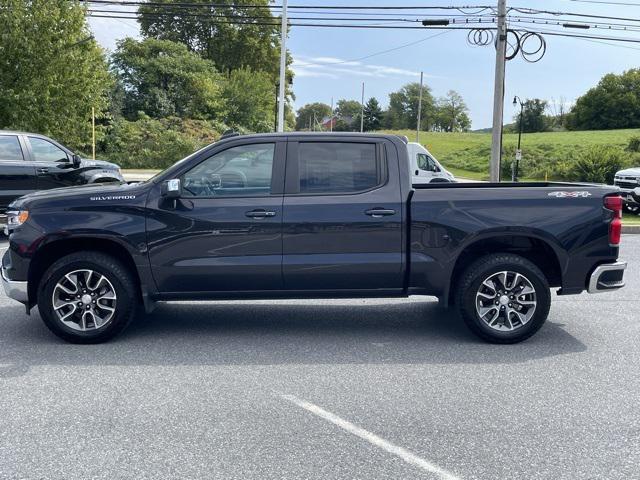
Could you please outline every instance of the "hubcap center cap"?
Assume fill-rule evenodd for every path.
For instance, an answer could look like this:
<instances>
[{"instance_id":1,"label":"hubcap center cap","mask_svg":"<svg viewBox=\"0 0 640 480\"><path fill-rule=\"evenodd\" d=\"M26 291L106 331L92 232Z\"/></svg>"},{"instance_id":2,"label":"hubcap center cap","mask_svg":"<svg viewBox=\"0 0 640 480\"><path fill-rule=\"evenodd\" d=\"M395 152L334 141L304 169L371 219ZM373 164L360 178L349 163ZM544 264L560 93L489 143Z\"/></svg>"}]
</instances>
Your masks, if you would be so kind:
<instances>
[{"instance_id":1,"label":"hubcap center cap","mask_svg":"<svg viewBox=\"0 0 640 480\"><path fill-rule=\"evenodd\" d=\"M509 297L506 295L501 295L499 299L500 304L503 306L507 305L510 301Z\"/></svg>"},{"instance_id":2,"label":"hubcap center cap","mask_svg":"<svg viewBox=\"0 0 640 480\"><path fill-rule=\"evenodd\" d=\"M84 305L88 305L92 302L92 298L91 295L87 294L83 294L85 295L82 295L81 300Z\"/></svg>"}]
</instances>

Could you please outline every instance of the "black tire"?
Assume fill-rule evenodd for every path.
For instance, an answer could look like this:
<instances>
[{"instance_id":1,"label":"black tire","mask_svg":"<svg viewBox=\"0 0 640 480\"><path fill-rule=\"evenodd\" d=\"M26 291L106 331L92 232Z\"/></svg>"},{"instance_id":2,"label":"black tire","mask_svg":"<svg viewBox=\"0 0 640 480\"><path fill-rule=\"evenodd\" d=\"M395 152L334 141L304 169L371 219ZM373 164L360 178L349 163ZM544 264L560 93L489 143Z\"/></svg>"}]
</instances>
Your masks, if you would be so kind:
<instances>
[{"instance_id":1,"label":"black tire","mask_svg":"<svg viewBox=\"0 0 640 480\"><path fill-rule=\"evenodd\" d=\"M72 343L87 344L101 343L110 340L122 332L134 318L136 314L138 302L137 287L129 270L119 261L113 257L99 252L89 251L81 251L61 258L52 264L46 271L42 277L38 289L38 308L45 325L56 335L64 340ZM88 269L105 276L115 291L115 311L109 321L104 325L96 329L81 331L71 328L59 319L53 308L53 294L57 283L68 273L84 269Z\"/></svg>"},{"instance_id":2,"label":"black tire","mask_svg":"<svg viewBox=\"0 0 640 480\"><path fill-rule=\"evenodd\" d=\"M530 337L540 329L548 317L551 300L549 285L545 275L530 261L520 256L513 254L502 253L484 256L470 265L459 278L456 287L455 297L456 305L461 316L472 332L484 340L492 343L505 344L511 344L520 342ZM531 318L525 323L512 330L499 331L489 326L480 316L476 309L476 296L482 283L494 273L508 271L518 273L525 276L534 288L537 305Z\"/></svg>"}]
</instances>

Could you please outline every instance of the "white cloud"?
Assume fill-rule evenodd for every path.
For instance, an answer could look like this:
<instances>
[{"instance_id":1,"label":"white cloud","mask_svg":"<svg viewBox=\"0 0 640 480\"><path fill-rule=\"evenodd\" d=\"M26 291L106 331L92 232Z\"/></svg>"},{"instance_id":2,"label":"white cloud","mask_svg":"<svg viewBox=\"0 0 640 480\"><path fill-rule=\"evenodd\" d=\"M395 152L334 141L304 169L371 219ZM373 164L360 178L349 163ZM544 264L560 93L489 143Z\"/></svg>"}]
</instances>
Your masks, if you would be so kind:
<instances>
[{"instance_id":1,"label":"white cloud","mask_svg":"<svg viewBox=\"0 0 640 480\"><path fill-rule=\"evenodd\" d=\"M347 60L334 57L308 57L294 54L292 68L297 76L304 77L315 77L338 78L344 76L374 77L376 78L399 77L416 77L418 72L405 69L382 65L366 64L359 61Z\"/></svg>"}]
</instances>

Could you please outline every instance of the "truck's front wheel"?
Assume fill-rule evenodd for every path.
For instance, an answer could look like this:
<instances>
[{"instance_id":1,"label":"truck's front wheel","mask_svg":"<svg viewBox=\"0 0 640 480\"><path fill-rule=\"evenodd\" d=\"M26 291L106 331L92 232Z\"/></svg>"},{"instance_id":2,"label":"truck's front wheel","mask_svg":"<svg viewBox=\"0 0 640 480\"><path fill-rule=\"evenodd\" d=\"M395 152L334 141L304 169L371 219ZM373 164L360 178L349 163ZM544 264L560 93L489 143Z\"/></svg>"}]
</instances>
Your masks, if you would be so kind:
<instances>
[{"instance_id":1,"label":"truck's front wheel","mask_svg":"<svg viewBox=\"0 0 640 480\"><path fill-rule=\"evenodd\" d=\"M38 292L38 308L45 325L55 334L64 340L74 343L99 343L109 340L121 332L134 317L137 303L136 288L131 274L125 266L115 258L98 252L85 251L68 255L58 260L47 269L40 282Z\"/></svg>"},{"instance_id":2,"label":"truck's front wheel","mask_svg":"<svg viewBox=\"0 0 640 480\"><path fill-rule=\"evenodd\" d=\"M458 281L456 302L461 315L465 322L474 333L485 340L495 343L516 343L528 338L541 328L548 316L550 305L550 291L546 276L532 263L523 257L512 254L492 254L481 258L468 267Z\"/></svg>"}]
</instances>

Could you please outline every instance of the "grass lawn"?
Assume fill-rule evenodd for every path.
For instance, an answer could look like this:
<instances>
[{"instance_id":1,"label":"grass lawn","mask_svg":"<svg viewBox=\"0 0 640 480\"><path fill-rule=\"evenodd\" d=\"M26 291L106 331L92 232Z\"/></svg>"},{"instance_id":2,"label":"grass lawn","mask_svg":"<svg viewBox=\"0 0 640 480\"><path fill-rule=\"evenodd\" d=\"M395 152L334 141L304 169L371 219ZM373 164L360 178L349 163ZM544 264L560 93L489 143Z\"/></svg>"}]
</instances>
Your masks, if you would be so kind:
<instances>
[{"instance_id":1,"label":"grass lawn","mask_svg":"<svg viewBox=\"0 0 640 480\"><path fill-rule=\"evenodd\" d=\"M623 224L626 225L640 225L640 215L632 214L625 212L623 215Z\"/></svg>"},{"instance_id":2,"label":"grass lawn","mask_svg":"<svg viewBox=\"0 0 640 480\"><path fill-rule=\"evenodd\" d=\"M640 130L636 129L620 130L529 133L523 134L521 147L523 152L523 158L521 162L521 172L526 177L542 180L546 177L550 180L563 180L554 173L562 170L559 166L564 162L570 161L573 156L591 146L598 145L614 146L624 149L628 144L630 137L640 136ZM489 163L491 148L491 133L471 133L421 132L419 141L429 149L444 166L458 176L474 179L484 179L488 177ZM514 157L517 144L517 134L507 133L503 135L503 162L511 162ZM401 130L385 132L407 136L411 142L416 140L416 131Z\"/></svg>"}]
</instances>

